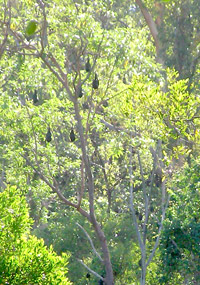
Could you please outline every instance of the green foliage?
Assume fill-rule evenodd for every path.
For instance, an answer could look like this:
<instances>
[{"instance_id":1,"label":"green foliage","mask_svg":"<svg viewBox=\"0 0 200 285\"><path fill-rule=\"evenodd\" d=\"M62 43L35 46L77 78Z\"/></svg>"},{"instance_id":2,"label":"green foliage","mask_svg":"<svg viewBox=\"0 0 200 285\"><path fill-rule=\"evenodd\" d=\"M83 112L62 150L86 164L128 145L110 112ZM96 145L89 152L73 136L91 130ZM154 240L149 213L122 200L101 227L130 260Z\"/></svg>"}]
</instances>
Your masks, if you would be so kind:
<instances>
[{"instance_id":1,"label":"green foliage","mask_svg":"<svg viewBox=\"0 0 200 285\"><path fill-rule=\"evenodd\" d=\"M58 254L70 251L69 277L73 283L86 285L86 270L77 262L76 258L82 259L85 263L100 274L105 274L105 269L93 253L90 245L83 232L77 227L76 222L82 225L92 238L100 255L102 250L94 232L89 225L78 212L60 204L52 190L56 185L67 200L76 204L80 193L84 189L81 207L89 213L88 180L82 160L80 129L74 109L74 100L79 97L77 102L83 127L83 134L94 181L95 189L94 193L95 215L105 233L111 255L116 284L130 284L139 282L141 270L139 263L141 257L132 220L129 211L130 179L134 187L134 201L140 231L143 230L145 208L142 183L144 182L152 208L148 221L146 250L150 253L158 232L158 222L161 218L162 190L155 182L154 177L150 191L149 180L154 170L154 161L151 150L156 148L158 141L162 141L162 153L159 162L163 167L163 178L167 191L172 193L172 200L168 214L160 250L148 269L147 284L160 284L157 282L180 284L184 278L193 280L199 252L199 234L198 217L199 201L197 193L193 193L199 178L197 163L181 173L182 164L199 154L199 107L200 99L198 94L199 82L198 51L199 1L175 1L163 0L165 8L162 25L158 29L164 62L168 69L162 68L155 60L155 48L150 39L149 32L137 6L130 1L38 1L22 1L12 2L12 18L8 40L1 60L0 77L0 163L2 171L0 181L1 188L11 185L1 196L0 209L2 213L1 249L2 253L1 269L9 279L2 281L14 284L36 284L64 284L65 261L65 257L59 259L52 250L47 250L42 241L30 236L29 229L32 223L29 218L24 196L18 193L18 188L22 190L29 204L30 215L33 219L33 232L39 237L43 237L48 247L52 244ZM144 0L155 21L159 13L154 1ZM97 72L100 83L98 89L92 90L92 82ZM129 172L131 146L133 150L133 173ZM178 184L172 184L173 173L179 171ZM145 182L142 178L138 154L140 155ZM8 13L3 14L4 3L0 12L2 20ZM91 277L91 284L97 284L97 277ZM84 70L89 57L91 68ZM1 42L6 29L2 25ZM80 86L76 88L81 81L82 92L80 97ZM72 129L76 137L69 137ZM185 212L180 208L183 203ZM193 182L191 186L189 176Z\"/></svg>"},{"instance_id":2,"label":"green foliage","mask_svg":"<svg viewBox=\"0 0 200 285\"><path fill-rule=\"evenodd\" d=\"M30 227L32 222L29 217L26 202L24 196L13 186L5 189L0 195L0 252L1 256L0 263L0 283L5 284L70 284L65 275L67 272L66 266L68 262L68 256L64 255L61 257L57 256L55 252L53 252L52 248L48 249L44 244L44 240L39 240L35 237L30 235Z\"/></svg>"},{"instance_id":3,"label":"green foliage","mask_svg":"<svg viewBox=\"0 0 200 285\"><path fill-rule=\"evenodd\" d=\"M200 169L199 164L199 160L194 160L189 167L187 164L183 172L177 175L177 179L174 184L174 190L170 206L165 224L165 229L162 236L160 251L161 251L161 258L165 267L160 268L161 277L160 281L162 284L174 279L179 272L180 275L180 283L185 279L190 280L191 283L194 280L198 282L199 278L198 273L200 269L199 264L200 248L199 244L200 234L199 213L197 209L200 207L199 192L200 188L199 181Z\"/></svg>"}]
</instances>

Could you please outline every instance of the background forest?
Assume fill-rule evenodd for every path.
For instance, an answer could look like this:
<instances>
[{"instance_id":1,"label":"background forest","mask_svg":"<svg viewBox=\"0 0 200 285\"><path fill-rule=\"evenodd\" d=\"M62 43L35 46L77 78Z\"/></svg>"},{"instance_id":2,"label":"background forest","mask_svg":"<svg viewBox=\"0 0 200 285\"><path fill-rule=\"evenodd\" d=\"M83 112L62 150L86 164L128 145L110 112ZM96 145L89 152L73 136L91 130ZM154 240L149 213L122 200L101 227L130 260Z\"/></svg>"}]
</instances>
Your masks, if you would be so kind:
<instances>
[{"instance_id":1,"label":"background forest","mask_svg":"<svg viewBox=\"0 0 200 285\"><path fill-rule=\"evenodd\" d=\"M200 284L200 109L200 0L84 0L0 0L0 196L0 284L75 284L79 285L92 284L122 285L145 284Z\"/></svg>"}]
</instances>

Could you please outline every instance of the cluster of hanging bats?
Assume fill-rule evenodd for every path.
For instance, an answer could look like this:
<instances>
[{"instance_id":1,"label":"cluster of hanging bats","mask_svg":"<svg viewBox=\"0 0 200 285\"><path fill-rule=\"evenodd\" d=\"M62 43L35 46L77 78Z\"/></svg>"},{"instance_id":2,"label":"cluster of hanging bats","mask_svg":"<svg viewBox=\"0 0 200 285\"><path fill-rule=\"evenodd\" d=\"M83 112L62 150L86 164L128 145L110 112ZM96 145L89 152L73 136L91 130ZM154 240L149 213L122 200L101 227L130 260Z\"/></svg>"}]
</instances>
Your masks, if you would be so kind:
<instances>
[{"instance_id":1,"label":"cluster of hanging bats","mask_svg":"<svg viewBox=\"0 0 200 285\"><path fill-rule=\"evenodd\" d=\"M99 80L97 74L98 73L95 73L95 77L92 82L92 88L97 90L99 86ZM52 138L51 128L49 127L48 126L48 130L46 134L46 142L51 142ZM86 72L90 72L91 70L91 66L89 56L85 65L85 70ZM36 105L39 101L37 94L37 90L35 90L32 99L33 99L33 103ZM75 139L75 134L73 128L72 128L70 132L70 141L73 142L74 142L76 138ZM80 88L78 96L80 99L83 95L83 93L82 88Z\"/></svg>"}]
</instances>

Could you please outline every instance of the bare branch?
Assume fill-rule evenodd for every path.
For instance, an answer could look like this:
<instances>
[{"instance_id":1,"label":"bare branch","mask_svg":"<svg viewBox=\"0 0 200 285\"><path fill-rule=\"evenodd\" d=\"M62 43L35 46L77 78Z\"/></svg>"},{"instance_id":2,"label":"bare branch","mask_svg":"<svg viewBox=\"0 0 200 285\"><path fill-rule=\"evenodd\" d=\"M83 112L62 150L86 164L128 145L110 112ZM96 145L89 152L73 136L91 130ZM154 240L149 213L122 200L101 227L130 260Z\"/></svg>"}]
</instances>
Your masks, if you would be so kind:
<instances>
[{"instance_id":1,"label":"bare branch","mask_svg":"<svg viewBox=\"0 0 200 285\"><path fill-rule=\"evenodd\" d=\"M5 7L4 18L4 23L2 23L6 25L6 28L4 34L4 38L2 44L0 46L0 59L1 57L2 56L5 49L8 37L9 32L8 32L10 28L11 16L11 1L8 1L8 20L6 23L6 16L7 10Z\"/></svg>"},{"instance_id":2,"label":"bare branch","mask_svg":"<svg viewBox=\"0 0 200 285\"><path fill-rule=\"evenodd\" d=\"M99 259L103 264L103 260L100 255L95 248L95 247L92 240L86 230L78 223L76 223L82 230L85 234L89 241L93 250L93 251L95 254Z\"/></svg>"},{"instance_id":3,"label":"bare branch","mask_svg":"<svg viewBox=\"0 0 200 285\"><path fill-rule=\"evenodd\" d=\"M43 62L44 62L49 69L57 78L63 85L64 86L65 86L65 82L64 80L54 68L53 68L48 60L49 59L47 59L42 55L41 54L41 58Z\"/></svg>"},{"instance_id":4,"label":"bare branch","mask_svg":"<svg viewBox=\"0 0 200 285\"><path fill-rule=\"evenodd\" d=\"M51 60L56 67L59 71L63 79L65 78L65 83L67 79L66 75L67 76L62 70L61 67L54 56L51 54L49 56Z\"/></svg>"},{"instance_id":5,"label":"bare branch","mask_svg":"<svg viewBox=\"0 0 200 285\"><path fill-rule=\"evenodd\" d=\"M84 133L81 116L80 115L79 107L78 105L77 98L75 98L74 103L74 109L75 111L78 128L79 133L80 137L82 153L84 164L86 172L88 179L89 200L90 214L92 220L96 223L96 219L94 213L94 184L93 177L89 161L87 154L86 145L84 137Z\"/></svg>"},{"instance_id":6,"label":"bare branch","mask_svg":"<svg viewBox=\"0 0 200 285\"><path fill-rule=\"evenodd\" d=\"M159 244L161 233L163 227L163 223L165 218L166 210L167 210L170 198L170 197L169 195L163 211L162 214L160 225L159 230L158 228L158 233L155 244L154 243L154 247L150 255L146 264L146 266L148 266L153 258L155 254L155 252Z\"/></svg>"},{"instance_id":7,"label":"bare branch","mask_svg":"<svg viewBox=\"0 0 200 285\"><path fill-rule=\"evenodd\" d=\"M139 136L137 135L140 135L135 132L130 131L124 128L113 125L103 119L100 119L100 122L104 124L106 127L113 131L119 132L123 132L129 134L127 135L132 135L134 137Z\"/></svg>"},{"instance_id":8,"label":"bare branch","mask_svg":"<svg viewBox=\"0 0 200 285\"><path fill-rule=\"evenodd\" d=\"M53 192L57 194L57 195L60 199L62 201L67 205L77 209L78 211L90 221L91 221L89 214L86 211L79 207L75 204L65 198L64 196L60 191L57 186L57 183L55 179L53 179L54 181L54 185L44 176L38 168L36 168L28 158L26 155L21 154L21 156L25 159L27 163L39 176L52 190Z\"/></svg>"},{"instance_id":9,"label":"bare branch","mask_svg":"<svg viewBox=\"0 0 200 285\"><path fill-rule=\"evenodd\" d=\"M89 109L87 117L86 126L85 136L85 140L87 143L88 134L90 127L90 122L89 124L90 116L92 111L92 107L90 103L89 108ZM93 90L92 88L92 92L90 98L90 100L88 96L89 101L87 102L92 101L93 95ZM94 111L93 117L94 119L95 113ZM92 119L91 120L92 122Z\"/></svg>"},{"instance_id":10,"label":"bare branch","mask_svg":"<svg viewBox=\"0 0 200 285\"><path fill-rule=\"evenodd\" d=\"M143 242L145 246L146 243L146 238L147 224L149 213L148 205L149 201L146 189L145 181L144 176L143 168L141 160L139 151L137 151L138 161L139 163L140 173L142 180L142 186L144 199L145 211L145 218L143 230Z\"/></svg>"},{"instance_id":11,"label":"bare branch","mask_svg":"<svg viewBox=\"0 0 200 285\"><path fill-rule=\"evenodd\" d=\"M163 64L162 60L159 56L160 54L161 44L158 38L158 30L156 24L153 19L151 15L148 10L144 4L141 0L135 0L139 7L148 26L151 34L153 38L156 49L156 53L158 57L158 61Z\"/></svg>"},{"instance_id":12,"label":"bare branch","mask_svg":"<svg viewBox=\"0 0 200 285\"><path fill-rule=\"evenodd\" d=\"M90 272L98 278L102 280L103 282L104 280L104 278L94 271L87 266L84 262L79 259L77 259L78 261L79 262Z\"/></svg>"},{"instance_id":13,"label":"bare branch","mask_svg":"<svg viewBox=\"0 0 200 285\"><path fill-rule=\"evenodd\" d=\"M27 106L26 105L26 109L30 123L31 123L31 127L33 134L34 139L35 151L33 152L35 157L36 164L39 165L38 163L38 159L37 156L38 158L37 152L38 154L38 148L37 143L36 134L32 119L31 120L31 115Z\"/></svg>"},{"instance_id":14,"label":"bare branch","mask_svg":"<svg viewBox=\"0 0 200 285\"><path fill-rule=\"evenodd\" d=\"M142 252L145 250L144 243L143 243L141 235L137 221L134 205L133 192L133 178L132 180L133 171L132 162L133 164L132 158L133 160L133 150L132 145L129 150L130 156L129 163L129 167L130 185L130 208L132 213L133 221L133 222L135 226L136 232L138 239L139 245Z\"/></svg>"},{"instance_id":15,"label":"bare branch","mask_svg":"<svg viewBox=\"0 0 200 285\"><path fill-rule=\"evenodd\" d=\"M101 227L97 221L95 216L94 199L94 189L95 189L92 170L87 152L86 144L84 136L84 131L82 123L82 119L80 115L80 112L78 102L76 97L75 97L73 102L74 104L74 108L76 117L77 125L79 133L81 145L82 155L84 163L86 174L88 179L88 183L89 205L89 209L90 215L89 213L90 221L93 226L101 244L102 249L104 258L104 263L106 271L106 281L107 279L109 284L114 284L113 277L113 272L111 264L110 257L106 240L104 233L101 228Z\"/></svg>"},{"instance_id":16,"label":"bare branch","mask_svg":"<svg viewBox=\"0 0 200 285\"><path fill-rule=\"evenodd\" d=\"M157 40L158 35L158 31L155 23L151 15L148 10L144 4L141 0L136 0L136 2L138 5L144 17L152 35L156 46L157 44L158 38Z\"/></svg>"},{"instance_id":17,"label":"bare branch","mask_svg":"<svg viewBox=\"0 0 200 285\"><path fill-rule=\"evenodd\" d=\"M42 49L41 53L43 53L43 51L48 44L47 29L48 24L47 21L45 9L45 5L41 0L37 0L37 1L39 5L42 10L43 16L43 21L41 33L41 43Z\"/></svg>"},{"instance_id":18,"label":"bare branch","mask_svg":"<svg viewBox=\"0 0 200 285\"><path fill-rule=\"evenodd\" d=\"M82 158L81 165L81 190L78 197L78 207L80 207L84 192L85 187L85 183L84 168L84 163Z\"/></svg>"}]
</instances>

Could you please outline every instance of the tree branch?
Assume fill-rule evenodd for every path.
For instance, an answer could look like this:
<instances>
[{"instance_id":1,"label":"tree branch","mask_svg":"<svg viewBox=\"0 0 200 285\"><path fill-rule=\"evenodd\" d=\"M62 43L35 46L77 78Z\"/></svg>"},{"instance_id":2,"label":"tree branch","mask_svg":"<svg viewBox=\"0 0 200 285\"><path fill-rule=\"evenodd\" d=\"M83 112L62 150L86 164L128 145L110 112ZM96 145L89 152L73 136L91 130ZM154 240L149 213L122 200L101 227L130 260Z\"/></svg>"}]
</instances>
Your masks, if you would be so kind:
<instances>
[{"instance_id":1,"label":"tree branch","mask_svg":"<svg viewBox=\"0 0 200 285\"><path fill-rule=\"evenodd\" d=\"M139 135L137 132L133 132L121 127L116 126L112 124L111 124L103 119L100 119L101 124L102 123L108 128L113 131L120 132L121 132L128 133L126 134L133 136L131 137L135 137Z\"/></svg>"},{"instance_id":2,"label":"tree branch","mask_svg":"<svg viewBox=\"0 0 200 285\"><path fill-rule=\"evenodd\" d=\"M78 198L78 207L80 207L84 192L85 187L85 183L84 168L84 164L83 159L82 157L81 166L81 188Z\"/></svg>"},{"instance_id":3,"label":"tree branch","mask_svg":"<svg viewBox=\"0 0 200 285\"><path fill-rule=\"evenodd\" d=\"M89 241L93 250L93 251L95 254L99 259L103 264L103 260L100 255L95 248L95 247L92 240L86 230L78 223L76 223L82 230L85 234Z\"/></svg>"},{"instance_id":4,"label":"tree branch","mask_svg":"<svg viewBox=\"0 0 200 285\"><path fill-rule=\"evenodd\" d=\"M133 199L133 183L132 179L133 171L132 163L133 153L132 154L133 149L131 146L129 152L130 153L129 166L130 185L130 207L132 214L133 218L133 222L135 226L136 232L138 239L139 245L142 252L144 249L144 245L142 240L141 235L137 221L136 215L135 212L134 204Z\"/></svg>"},{"instance_id":5,"label":"tree branch","mask_svg":"<svg viewBox=\"0 0 200 285\"><path fill-rule=\"evenodd\" d=\"M6 10L5 8L4 16L4 20L3 24L7 25L6 26L6 27L3 40L2 44L0 46L0 59L1 57L2 56L5 49L6 44L7 42L8 36L8 32L10 28L11 16L11 1L8 1L8 20L6 23Z\"/></svg>"},{"instance_id":6,"label":"tree branch","mask_svg":"<svg viewBox=\"0 0 200 285\"><path fill-rule=\"evenodd\" d=\"M151 15L148 10L144 4L141 0L135 0L138 5L149 28L151 34L153 38L156 49L156 53L158 57L158 61L161 61L160 56L159 58L160 50L160 43L158 37L158 32L156 24L153 19ZM159 62L161 63L163 62Z\"/></svg>"},{"instance_id":7,"label":"tree branch","mask_svg":"<svg viewBox=\"0 0 200 285\"><path fill-rule=\"evenodd\" d=\"M90 272L97 277L103 281L104 281L104 278L97 273L91 269L85 264L84 263L84 262L79 259L77 259L78 261L79 262Z\"/></svg>"},{"instance_id":8,"label":"tree branch","mask_svg":"<svg viewBox=\"0 0 200 285\"><path fill-rule=\"evenodd\" d=\"M53 192L57 194L57 195L60 199L62 201L67 205L77 209L77 210L91 222L90 216L86 211L79 207L78 206L78 205L71 202L67 199L64 196L60 191L57 186L57 183L55 179L53 179L54 181L54 185L50 182L49 181L41 172L41 171L36 168L28 158L26 155L21 154L21 156L25 159L27 163L39 176L52 190Z\"/></svg>"},{"instance_id":9,"label":"tree branch","mask_svg":"<svg viewBox=\"0 0 200 285\"><path fill-rule=\"evenodd\" d=\"M146 266L148 266L153 258L155 254L155 252L159 244L161 233L163 227L163 223L165 218L166 210L167 210L170 198L170 197L169 195L166 203L166 204L162 213L162 215L160 225L158 232L158 233L154 247L150 255L146 264Z\"/></svg>"},{"instance_id":10,"label":"tree branch","mask_svg":"<svg viewBox=\"0 0 200 285\"><path fill-rule=\"evenodd\" d=\"M149 213L148 205L149 201L147 193L146 188L145 182L143 169L141 160L139 151L137 151L138 161L139 163L140 173L142 180L142 186L144 199L145 213L145 218L143 230L143 243L145 246L146 242L146 238L147 224Z\"/></svg>"}]
</instances>

